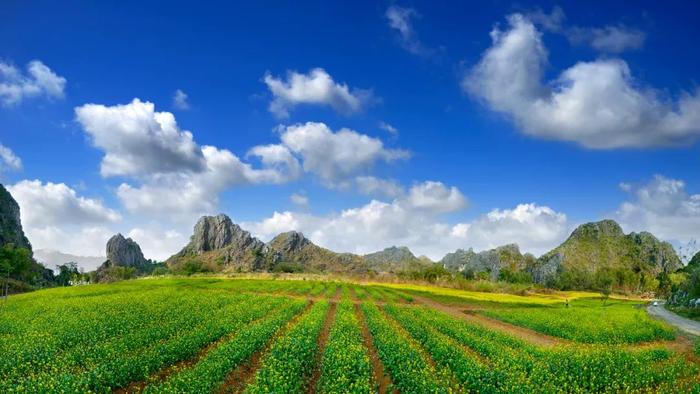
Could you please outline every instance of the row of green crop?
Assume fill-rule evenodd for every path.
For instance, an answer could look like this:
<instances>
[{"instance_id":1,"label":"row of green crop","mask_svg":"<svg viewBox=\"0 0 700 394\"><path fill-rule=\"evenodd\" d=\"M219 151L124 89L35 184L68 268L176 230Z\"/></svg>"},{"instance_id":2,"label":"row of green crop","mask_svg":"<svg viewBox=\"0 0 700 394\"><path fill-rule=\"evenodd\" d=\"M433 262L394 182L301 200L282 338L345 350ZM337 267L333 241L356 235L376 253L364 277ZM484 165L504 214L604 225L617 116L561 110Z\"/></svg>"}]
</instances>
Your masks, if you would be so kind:
<instances>
[{"instance_id":1,"label":"row of green crop","mask_svg":"<svg viewBox=\"0 0 700 394\"><path fill-rule=\"evenodd\" d=\"M329 308L329 302L321 301L314 304L307 314L301 317L297 323L283 336L277 340L263 360L261 368L257 371L254 382L245 389L247 394L291 393L302 392L307 383L314 365L314 357L317 351L317 339Z\"/></svg>"},{"instance_id":2,"label":"row of green crop","mask_svg":"<svg viewBox=\"0 0 700 394\"><path fill-rule=\"evenodd\" d=\"M635 343L661 339L673 340L675 336L672 328L663 322L651 319L643 308L639 308L637 304L627 301L611 301L604 305L600 300L577 300L572 302L568 308L563 305L522 308L501 308L485 310L483 314L517 325L527 327L546 334L585 343L601 343L610 344Z\"/></svg>"},{"instance_id":3,"label":"row of green crop","mask_svg":"<svg viewBox=\"0 0 700 394\"><path fill-rule=\"evenodd\" d=\"M281 326L301 311L306 303L302 301L289 301L283 309L242 329L230 340L218 346L201 358L196 364L173 375L164 382L153 384L146 387L145 393L202 393L219 391L220 387L231 370L249 358L257 351L261 350L268 341Z\"/></svg>"},{"instance_id":4,"label":"row of green crop","mask_svg":"<svg viewBox=\"0 0 700 394\"><path fill-rule=\"evenodd\" d=\"M361 307L373 339L373 343L382 362L392 378L393 383L400 392L407 393L452 393L451 383L445 379L445 376L433 368L423 356L420 351L410 340L399 333L396 327L386 320L375 304L362 302Z\"/></svg>"},{"instance_id":5,"label":"row of green crop","mask_svg":"<svg viewBox=\"0 0 700 394\"><path fill-rule=\"evenodd\" d=\"M317 386L317 392L330 394L335 393L375 393L375 387L372 381L372 368L368 354L363 342L360 326L354 311L353 305L348 299L344 299L338 306L334 324L331 329L328 342L324 351L321 367L321 376Z\"/></svg>"},{"instance_id":6,"label":"row of green crop","mask_svg":"<svg viewBox=\"0 0 700 394\"><path fill-rule=\"evenodd\" d=\"M651 349L632 351L613 346L586 347L574 346L552 349L545 349L526 344L508 335L465 322L428 308L389 306L386 311L394 317L425 346L435 360L448 366L460 379L464 385L477 391L489 392L558 393L581 393L590 392L607 393L643 391L655 391L664 386L667 392L684 392L688 388L674 385L676 381L694 376L697 372L697 367L663 349ZM451 358L446 352L447 347L456 345L469 349L457 351ZM474 371L465 370L462 363L470 363Z\"/></svg>"},{"instance_id":7,"label":"row of green crop","mask_svg":"<svg viewBox=\"0 0 700 394\"><path fill-rule=\"evenodd\" d=\"M85 361L78 367L54 363L50 370L29 374L18 380L1 382L0 392L82 392L90 391L101 392L109 391L113 388L126 386L133 381L143 380L156 371L171 364L194 357L203 347L263 316L282 305L282 299L274 297L235 296L236 303L228 305L210 314L200 310L195 313L202 319L196 323L185 313L178 325L184 329L176 330L174 335L164 336L160 341L155 341L137 349L125 350L126 343L115 341L115 347L104 352L97 358L92 357ZM152 329L170 332L172 326L162 325ZM143 317L126 315L119 318L123 321ZM143 335L151 335L150 331L138 331Z\"/></svg>"},{"instance_id":8,"label":"row of green crop","mask_svg":"<svg viewBox=\"0 0 700 394\"><path fill-rule=\"evenodd\" d=\"M111 294L87 298L73 297L51 300L37 300L30 308L8 309L2 312L5 326L12 325L11 333L0 336L0 349L4 357L0 357L0 381L6 381L43 371L56 373L56 359L70 360L73 355L84 354L86 350L96 350L99 346L119 340L130 333L138 333L142 330L163 326L162 322L180 319L184 316L200 317L209 311L214 311L222 307L233 298L241 298L230 295L215 297L185 291L183 296L172 290L158 291L145 291L141 293Z\"/></svg>"},{"instance_id":9,"label":"row of green crop","mask_svg":"<svg viewBox=\"0 0 700 394\"><path fill-rule=\"evenodd\" d=\"M503 392L502 388L506 387L515 388L519 386L509 384L509 377L491 368L480 361L478 356L469 351L459 351L463 347L451 338L428 326L412 318L409 311L392 306L386 306L386 312L401 324L431 355L436 364L453 372L464 388L471 392L490 393Z\"/></svg>"}]
</instances>

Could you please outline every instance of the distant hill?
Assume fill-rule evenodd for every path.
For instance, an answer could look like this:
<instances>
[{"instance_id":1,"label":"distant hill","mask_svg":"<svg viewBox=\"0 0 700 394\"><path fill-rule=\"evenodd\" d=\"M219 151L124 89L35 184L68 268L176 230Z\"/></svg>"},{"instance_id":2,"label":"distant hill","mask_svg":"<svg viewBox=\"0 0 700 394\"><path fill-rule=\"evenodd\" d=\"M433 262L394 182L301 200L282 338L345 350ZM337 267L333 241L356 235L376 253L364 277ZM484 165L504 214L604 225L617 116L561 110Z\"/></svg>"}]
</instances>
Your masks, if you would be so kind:
<instances>
[{"instance_id":1,"label":"distant hill","mask_svg":"<svg viewBox=\"0 0 700 394\"><path fill-rule=\"evenodd\" d=\"M503 275L509 275L515 273L524 271L526 267L534 263L535 257L530 254L521 254L517 244L510 244L477 253L470 248L469 250L460 249L444 256L440 262L446 270L463 273L467 277L480 277L486 274L488 279L493 280L503 279Z\"/></svg>"},{"instance_id":2,"label":"distant hill","mask_svg":"<svg viewBox=\"0 0 700 394\"><path fill-rule=\"evenodd\" d=\"M228 270L240 272L273 271L336 272L367 272L366 262L359 256L347 253L336 253L316 245L298 232L282 233L266 244L256 238L233 222L228 216L221 214L216 216L203 216L196 224L189 244L176 254L167 260L167 265L176 271L188 264L194 264L205 270L213 271Z\"/></svg>"},{"instance_id":3,"label":"distant hill","mask_svg":"<svg viewBox=\"0 0 700 394\"><path fill-rule=\"evenodd\" d=\"M611 283L616 288L630 290L644 290L653 284L659 274L674 272L683 265L671 245L646 232L625 234L617 223L611 219L579 226L564 243L539 258L521 252L515 243L476 253L471 249L460 249L445 256L439 263L444 268L467 277L523 283L534 282L561 289L598 289L601 283ZM338 253L316 245L301 233L293 231L280 234L267 243L262 242L233 222L228 216L221 214L216 216L203 216L197 223L189 243L179 252L167 260L167 266L175 272L221 271L242 272L322 272L364 274L370 272L398 273L421 270L435 265L428 258L417 258L407 247L392 247L362 256L349 253Z\"/></svg>"},{"instance_id":4,"label":"distant hill","mask_svg":"<svg viewBox=\"0 0 700 394\"><path fill-rule=\"evenodd\" d=\"M370 268L378 272L397 272L418 270L429 267L433 265L429 260L418 258L405 246L399 247L393 246L380 251L368 254L363 256Z\"/></svg>"},{"instance_id":5,"label":"distant hill","mask_svg":"<svg viewBox=\"0 0 700 394\"><path fill-rule=\"evenodd\" d=\"M653 279L660 273L671 273L682 267L681 261L670 244L659 240L649 232L624 234L621 227L614 220L605 220L580 225L563 244L542 256L528 268L535 282L562 288L594 288L603 276L611 278L617 286L626 287L643 286L645 281Z\"/></svg>"},{"instance_id":6,"label":"distant hill","mask_svg":"<svg viewBox=\"0 0 700 394\"><path fill-rule=\"evenodd\" d=\"M280 234L271 240L266 246L266 256L269 262L269 267L273 270L281 264L286 263L295 265L306 272L367 273L367 264L362 257L354 254L346 253L337 253L321 247L314 244L301 233L293 231Z\"/></svg>"},{"instance_id":7,"label":"distant hill","mask_svg":"<svg viewBox=\"0 0 700 394\"><path fill-rule=\"evenodd\" d=\"M103 256L82 256L63 253L59 251L51 249L38 249L34 251L34 257L40 262L51 268L71 262L77 263L79 267L84 269L86 271L90 271L95 269L107 259Z\"/></svg>"}]
</instances>

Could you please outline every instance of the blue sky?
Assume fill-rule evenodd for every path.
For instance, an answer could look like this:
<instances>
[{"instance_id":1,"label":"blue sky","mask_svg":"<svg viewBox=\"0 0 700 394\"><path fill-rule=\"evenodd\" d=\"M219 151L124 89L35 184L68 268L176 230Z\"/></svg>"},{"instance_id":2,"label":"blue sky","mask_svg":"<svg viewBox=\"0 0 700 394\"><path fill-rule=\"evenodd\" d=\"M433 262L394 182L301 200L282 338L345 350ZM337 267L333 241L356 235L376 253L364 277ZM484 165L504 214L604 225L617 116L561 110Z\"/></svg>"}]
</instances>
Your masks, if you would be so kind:
<instances>
[{"instance_id":1,"label":"blue sky","mask_svg":"<svg viewBox=\"0 0 700 394\"><path fill-rule=\"evenodd\" d=\"M101 255L107 237L117 231L133 236L151 257L164 258L184 245L198 216L222 211L265 240L284 230L301 230L317 243L338 250L363 253L400 243L436 259L457 247L482 249L516 241L524 250L539 254L561 242L576 224L609 216L620 221L626 231L648 230L679 245L700 236L700 147L700 98L697 85L700 54L693 46L700 29L698 5L679 2L661 5L654 2L589 4L580 2L507 2L436 4L432 2L329 2L230 4L98 4L12 1L1 4L0 107L1 180L21 204L24 225L35 248L55 249L78 255ZM166 112L177 126L161 123Z\"/></svg>"}]
</instances>

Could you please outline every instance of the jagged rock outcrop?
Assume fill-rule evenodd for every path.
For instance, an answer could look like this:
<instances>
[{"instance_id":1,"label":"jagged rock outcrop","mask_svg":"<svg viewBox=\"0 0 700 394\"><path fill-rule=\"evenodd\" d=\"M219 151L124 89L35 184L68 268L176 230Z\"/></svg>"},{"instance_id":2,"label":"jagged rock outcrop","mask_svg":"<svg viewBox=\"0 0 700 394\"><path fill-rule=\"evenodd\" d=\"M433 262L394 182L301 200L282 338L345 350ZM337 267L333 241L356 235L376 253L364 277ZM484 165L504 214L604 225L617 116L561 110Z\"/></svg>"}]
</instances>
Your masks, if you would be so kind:
<instances>
[{"instance_id":1,"label":"jagged rock outcrop","mask_svg":"<svg viewBox=\"0 0 700 394\"><path fill-rule=\"evenodd\" d=\"M106 251L107 261L110 266L121 266L139 268L144 266L147 262L138 244L130 238L126 238L120 233L111 237L106 244Z\"/></svg>"},{"instance_id":2,"label":"jagged rock outcrop","mask_svg":"<svg viewBox=\"0 0 700 394\"><path fill-rule=\"evenodd\" d=\"M194 228L194 232L188 245L183 248L180 252L168 259L167 264L171 267L176 267L188 261L196 261L202 264L209 270L217 271L227 267L237 271L253 271L266 270L268 266L266 257L267 249L265 244L231 221L229 217L223 214L215 216L205 216L199 219Z\"/></svg>"},{"instance_id":3,"label":"jagged rock outcrop","mask_svg":"<svg viewBox=\"0 0 700 394\"><path fill-rule=\"evenodd\" d=\"M149 263L145 258L140 247L135 241L130 238L125 238L122 234L118 233L110 238L106 245L106 253L107 259L99 266L95 272L94 280L98 282L107 282L134 277L147 271Z\"/></svg>"},{"instance_id":4,"label":"jagged rock outcrop","mask_svg":"<svg viewBox=\"0 0 700 394\"><path fill-rule=\"evenodd\" d=\"M455 272L460 272L470 277L479 276L479 274L486 273L491 280L498 280L502 271L506 269L511 273L520 272L535 261L534 255L526 254L522 255L517 244L509 244L492 249L476 253L471 249L467 250L459 249L452 253L447 254L440 262L446 269Z\"/></svg>"},{"instance_id":5,"label":"jagged rock outcrop","mask_svg":"<svg viewBox=\"0 0 700 394\"><path fill-rule=\"evenodd\" d=\"M297 266L302 270L306 272L367 272L367 264L360 256L348 253L336 253L316 245L306 238L302 233L294 231L284 233L280 234L267 243L267 258L269 262L269 268L274 269L282 264L293 264Z\"/></svg>"},{"instance_id":6,"label":"jagged rock outcrop","mask_svg":"<svg viewBox=\"0 0 700 394\"><path fill-rule=\"evenodd\" d=\"M3 185L0 185L0 246L11 243L18 248L25 248L31 251L31 245L29 241L26 237L23 231L20 218L20 210L19 206L9 192L5 189Z\"/></svg>"},{"instance_id":7,"label":"jagged rock outcrop","mask_svg":"<svg viewBox=\"0 0 700 394\"><path fill-rule=\"evenodd\" d=\"M197 266L197 270L218 271L250 272L271 271L294 272L366 272L367 266L364 260L359 256L347 253L336 253L314 244L301 233L293 231L280 234L266 244L256 238L232 222L228 216L221 214L216 216L204 216L196 223L190 243L179 252L167 260L167 265L176 271L187 265Z\"/></svg>"},{"instance_id":8,"label":"jagged rock outcrop","mask_svg":"<svg viewBox=\"0 0 700 394\"><path fill-rule=\"evenodd\" d=\"M368 254L363 256L367 263L370 269L380 272L398 272L424 269L434 264L428 260L418 258L405 246L399 247L393 246L380 251Z\"/></svg>"},{"instance_id":9,"label":"jagged rock outcrop","mask_svg":"<svg viewBox=\"0 0 700 394\"><path fill-rule=\"evenodd\" d=\"M647 232L625 234L619 224L612 220L602 220L602 221L584 224L575 229L569 238L558 247L539 258L528 270L536 282L564 288L594 288L597 276L603 272L621 277L629 277L630 282L642 280L646 277L653 278L662 272L671 273L682 267L681 261L670 244L659 240L653 235Z\"/></svg>"}]
</instances>

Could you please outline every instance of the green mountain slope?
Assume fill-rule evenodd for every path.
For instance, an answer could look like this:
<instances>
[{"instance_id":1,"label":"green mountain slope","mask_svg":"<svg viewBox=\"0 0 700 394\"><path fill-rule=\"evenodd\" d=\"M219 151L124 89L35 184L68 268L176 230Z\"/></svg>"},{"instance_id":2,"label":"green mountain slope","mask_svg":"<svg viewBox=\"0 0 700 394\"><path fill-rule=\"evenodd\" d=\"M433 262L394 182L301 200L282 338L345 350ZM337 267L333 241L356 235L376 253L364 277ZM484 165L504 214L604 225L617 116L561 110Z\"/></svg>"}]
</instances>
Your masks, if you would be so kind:
<instances>
[{"instance_id":1,"label":"green mountain slope","mask_svg":"<svg viewBox=\"0 0 700 394\"><path fill-rule=\"evenodd\" d=\"M564 243L541 257L528 268L535 282L559 288L588 289L607 286L610 281L613 287L635 290L642 290L647 286L661 273L672 273L683 265L670 244L659 240L648 232L624 234L622 228L614 220L604 220L599 222L587 223L579 226Z\"/></svg>"}]
</instances>

